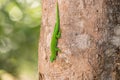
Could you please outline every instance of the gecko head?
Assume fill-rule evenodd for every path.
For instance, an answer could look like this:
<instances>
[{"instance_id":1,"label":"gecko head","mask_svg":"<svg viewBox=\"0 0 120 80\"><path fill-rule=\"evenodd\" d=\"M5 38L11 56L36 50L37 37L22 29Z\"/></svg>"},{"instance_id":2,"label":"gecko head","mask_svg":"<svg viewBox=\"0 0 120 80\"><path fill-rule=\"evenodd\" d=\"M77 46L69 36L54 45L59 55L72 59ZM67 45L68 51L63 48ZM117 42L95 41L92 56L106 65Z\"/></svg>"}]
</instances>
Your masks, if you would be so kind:
<instances>
[{"instance_id":1,"label":"gecko head","mask_svg":"<svg viewBox=\"0 0 120 80\"><path fill-rule=\"evenodd\" d=\"M55 57L51 56L50 59L50 60L52 63L55 59Z\"/></svg>"}]
</instances>

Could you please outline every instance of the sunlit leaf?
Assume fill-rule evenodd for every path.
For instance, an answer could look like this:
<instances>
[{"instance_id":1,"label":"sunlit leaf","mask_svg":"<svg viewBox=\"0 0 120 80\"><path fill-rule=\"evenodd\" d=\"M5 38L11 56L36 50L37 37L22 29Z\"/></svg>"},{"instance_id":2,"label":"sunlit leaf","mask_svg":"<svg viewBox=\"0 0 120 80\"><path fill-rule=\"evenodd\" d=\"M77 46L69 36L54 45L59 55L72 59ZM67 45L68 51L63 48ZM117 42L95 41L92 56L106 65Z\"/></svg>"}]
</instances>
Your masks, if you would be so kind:
<instances>
[{"instance_id":1,"label":"sunlit leaf","mask_svg":"<svg viewBox=\"0 0 120 80\"><path fill-rule=\"evenodd\" d=\"M13 7L9 13L11 20L16 21L20 21L18 20L22 19L23 15L22 11L17 7L15 7L17 6Z\"/></svg>"},{"instance_id":2,"label":"sunlit leaf","mask_svg":"<svg viewBox=\"0 0 120 80\"><path fill-rule=\"evenodd\" d=\"M0 53L5 53L9 52L12 48L12 44L10 39L6 37L0 37Z\"/></svg>"}]
</instances>

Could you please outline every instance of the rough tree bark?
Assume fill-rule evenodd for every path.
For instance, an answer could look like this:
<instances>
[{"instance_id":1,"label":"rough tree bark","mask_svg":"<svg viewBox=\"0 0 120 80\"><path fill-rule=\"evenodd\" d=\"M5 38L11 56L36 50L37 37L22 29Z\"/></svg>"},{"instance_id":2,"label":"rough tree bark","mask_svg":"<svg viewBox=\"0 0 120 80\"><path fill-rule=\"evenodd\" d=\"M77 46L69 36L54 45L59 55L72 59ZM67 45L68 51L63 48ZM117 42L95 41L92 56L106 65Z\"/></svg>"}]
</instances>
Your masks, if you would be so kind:
<instances>
[{"instance_id":1,"label":"rough tree bark","mask_svg":"<svg viewBox=\"0 0 120 80\"><path fill-rule=\"evenodd\" d=\"M50 57L50 43L55 23L55 8L56 0L42 0L42 22L40 35L39 52L39 80L120 80L120 0L58 0L60 13L60 27L62 32L61 37L58 42L58 46L61 50L62 52L58 54L57 58L52 64L49 59Z\"/></svg>"}]
</instances>

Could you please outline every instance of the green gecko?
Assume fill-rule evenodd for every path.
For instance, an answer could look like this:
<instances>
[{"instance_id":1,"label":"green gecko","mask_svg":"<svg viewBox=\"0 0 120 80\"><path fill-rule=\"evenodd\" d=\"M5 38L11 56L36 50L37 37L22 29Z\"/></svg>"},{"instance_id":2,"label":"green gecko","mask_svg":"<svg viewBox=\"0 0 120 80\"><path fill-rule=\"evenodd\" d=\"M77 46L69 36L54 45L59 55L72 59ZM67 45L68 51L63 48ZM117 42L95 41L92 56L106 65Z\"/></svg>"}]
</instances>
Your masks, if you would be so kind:
<instances>
[{"instance_id":1,"label":"green gecko","mask_svg":"<svg viewBox=\"0 0 120 80\"><path fill-rule=\"evenodd\" d=\"M57 46L58 42L58 38L59 39L61 35L60 28L60 19L59 12L58 1L56 4L56 21L53 34L52 35L51 43L50 47L51 51L50 61L53 62L56 58L58 50L59 52L60 50Z\"/></svg>"}]
</instances>

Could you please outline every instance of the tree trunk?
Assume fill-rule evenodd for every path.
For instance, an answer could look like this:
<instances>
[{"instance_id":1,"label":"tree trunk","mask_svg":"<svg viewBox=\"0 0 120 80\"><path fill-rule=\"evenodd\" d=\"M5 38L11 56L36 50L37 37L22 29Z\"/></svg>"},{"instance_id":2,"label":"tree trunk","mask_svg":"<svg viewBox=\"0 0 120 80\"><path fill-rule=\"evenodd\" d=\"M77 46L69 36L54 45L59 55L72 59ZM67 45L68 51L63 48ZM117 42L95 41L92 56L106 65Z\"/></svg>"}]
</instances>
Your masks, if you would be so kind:
<instances>
[{"instance_id":1,"label":"tree trunk","mask_svg":"<svg viewBox=\"0 0 120 80\"><path fill-rule=\"evenodd\" d=\"M40 35L39 52L39 80L120 80L120 0L58 0L60 15L60 21L61 37L58 41L58 47L62 50L60 54L59 51L56 59L52 64L50 61L50 46L51 38L56 20L56 16L55 9L56 1L54 0L42 0L42 22Z\"/></svg>"}]
</instances>

